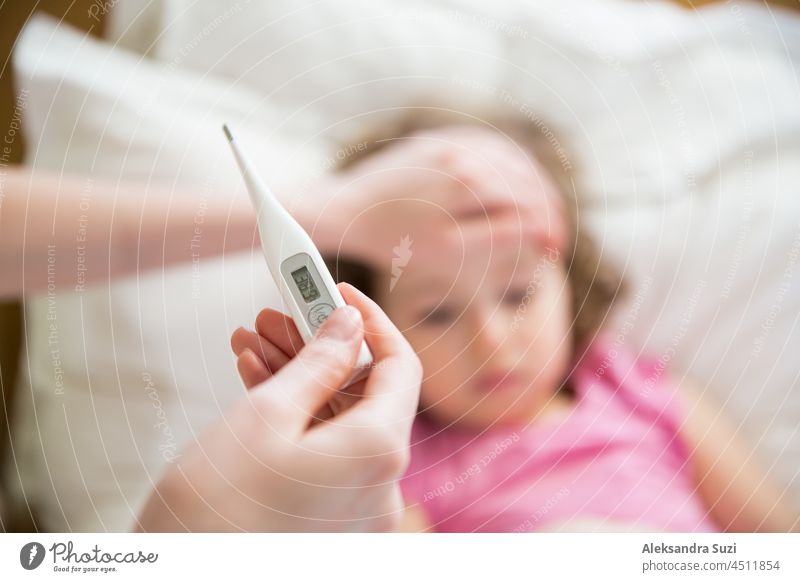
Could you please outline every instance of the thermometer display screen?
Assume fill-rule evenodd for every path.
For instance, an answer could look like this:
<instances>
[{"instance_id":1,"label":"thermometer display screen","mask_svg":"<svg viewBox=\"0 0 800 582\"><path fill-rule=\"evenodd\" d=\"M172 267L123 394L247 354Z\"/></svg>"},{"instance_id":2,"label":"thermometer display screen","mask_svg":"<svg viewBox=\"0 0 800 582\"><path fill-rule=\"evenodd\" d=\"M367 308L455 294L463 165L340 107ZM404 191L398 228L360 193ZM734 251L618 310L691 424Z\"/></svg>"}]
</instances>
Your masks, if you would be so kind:
<instances>
[{"instance_id":1,"label":"thermometer display screen","mask_svg":"<svg viewBox=\"0 0 800 582\"><path fill-rule=\"evenodd\" d=\"M314 281L308 269L305 266L297 270L296 270L291 273L293 279L306 303L309 303L317 299L321 296L319 290Z\"/></svg>"}]
</instances>

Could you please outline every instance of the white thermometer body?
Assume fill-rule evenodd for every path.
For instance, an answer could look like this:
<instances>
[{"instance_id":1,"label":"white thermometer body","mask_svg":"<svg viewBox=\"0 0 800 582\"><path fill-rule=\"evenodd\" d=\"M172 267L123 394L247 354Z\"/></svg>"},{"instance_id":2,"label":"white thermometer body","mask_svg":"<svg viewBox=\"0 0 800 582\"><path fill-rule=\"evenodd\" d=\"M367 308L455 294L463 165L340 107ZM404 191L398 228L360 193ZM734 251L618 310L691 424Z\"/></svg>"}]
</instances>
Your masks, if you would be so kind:
<instances>
[{"instance_id":1,"label":"white thermometer body","mask_svg":"<svg viewBox=\"0 0 800 582\"><path fill-rule=\"evenodd\" d=\"M308 342L333 310L346 304L312 239L287 211L257 174L249 160L241 151L227 126L223 127L245 182L255 209L262 247L270 272L304 342ZM354 372L347 385L365 376L373 362L373 357L366 343L362 341Z\"/></svg>"}]
</instances>

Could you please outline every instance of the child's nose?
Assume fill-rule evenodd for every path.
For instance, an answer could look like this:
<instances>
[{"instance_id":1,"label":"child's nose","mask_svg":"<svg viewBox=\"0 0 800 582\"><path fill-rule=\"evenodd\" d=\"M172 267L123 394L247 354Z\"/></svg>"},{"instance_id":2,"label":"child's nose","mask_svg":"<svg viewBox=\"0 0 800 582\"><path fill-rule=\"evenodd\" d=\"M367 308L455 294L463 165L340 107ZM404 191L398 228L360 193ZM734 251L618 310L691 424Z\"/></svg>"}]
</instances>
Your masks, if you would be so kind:
<instances>
[{"instance_id":1,"label":"child's nose","mask_svg":"<svg viewBox=\"0 0 800 582\"><path fill-rule=\"evenodd\" d=\"M473 350L480 364L486 364L489 360L498 358L503 352L503 348L510 332L509 328L504 318L497 314L486 313L481 317L475 318L474 324L474 333Z\"/></svg>"}]
</instances>

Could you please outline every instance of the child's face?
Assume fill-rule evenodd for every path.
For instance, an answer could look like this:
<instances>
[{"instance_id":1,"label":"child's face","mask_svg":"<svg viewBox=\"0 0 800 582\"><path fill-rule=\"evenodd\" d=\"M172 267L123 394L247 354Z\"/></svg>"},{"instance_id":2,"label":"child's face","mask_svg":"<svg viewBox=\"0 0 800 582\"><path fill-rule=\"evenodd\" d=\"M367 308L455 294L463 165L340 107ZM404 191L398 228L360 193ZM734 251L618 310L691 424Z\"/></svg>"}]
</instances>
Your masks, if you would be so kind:
<instances>
[{"instance_id":1,"label":"child's face","mask_svg":"<svg viewBox=\"0 0 800 582\"><path fill-rule=\"evenodd\" d=\"M366 240L381 241L375 248L392 250L391 267L387 256L383 279L378 282L376 299L416 350L424 365L421 401L425 412L444 422L486 427L499 422L527 422L546 410L566 372L571 356L571 297L563 265L566 259L554 250L544 252L542 239L530 234L559 221L551 201L559 196L547 172L519 146L487 129L455 126L425 131L375 153L348 172L347 179L376 194L377 202L361 212L342 236L356 236L368 226ZM472 197L485 201L501 193L509 194L536 211L488 220L487 215L457 219L444 209L458 207L457 201Z\"/></svg>"},{"instance_id":2,"label":"child's face","mask_svg":"<svg viewBox=\"0 0 800 582\"><path fill-rule=\"evenodd\" d=\"M571 354L571 299L562 258L556 251L542 251L532 244L511 238L501 242L493 241L488 227L461 232L459 237L445 236L412 242L407 263L395 276L395 285L389 292L391 276L380 282L380 303L417 352L423 364L424 372L421 400L424 411L442 422L482 427L501 422L527 422L546 409L566 372Z\"/></svg>"}]
</instances>

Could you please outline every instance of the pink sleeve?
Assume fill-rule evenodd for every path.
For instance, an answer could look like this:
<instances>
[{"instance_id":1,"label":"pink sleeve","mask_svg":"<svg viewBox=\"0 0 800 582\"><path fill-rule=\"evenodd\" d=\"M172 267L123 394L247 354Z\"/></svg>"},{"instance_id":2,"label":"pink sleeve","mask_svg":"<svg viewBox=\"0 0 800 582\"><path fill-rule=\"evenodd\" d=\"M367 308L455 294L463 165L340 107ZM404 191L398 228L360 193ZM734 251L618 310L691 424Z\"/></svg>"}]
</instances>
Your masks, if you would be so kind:
<instances>
[{"instance_id":1,"label":"pink sleeve","mask_svg":"<svg viewBox=\"0 0 800 582\"><path fill-rule=\"evenodd\" d=\"M618 395L623 398L634 413L649 420L668 433L674 445L678 447L681 454L688 457L689 450L680 433L686 414L685 406L675 383L670 380L670 375L666 365L660 358L642 356L635 360L632 355L620 353L618 364Z\"/></svg>"},{"instance_id":2,"label":"pink sleeve","mask_svg":"<svg viewBox=\"0 0 800 582\"><path fill-rule=\"evenodd\" d=\"M657 358L643 357L635 362L636 373L632 375L640 386L638 402L640 406L662 422L670 425L677 431L683 423L685 412L681 398L675 383L670 380L670 376L665 365ZM630 388L635 388L632 382Z\"/></svg>"}]
</instances>

